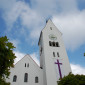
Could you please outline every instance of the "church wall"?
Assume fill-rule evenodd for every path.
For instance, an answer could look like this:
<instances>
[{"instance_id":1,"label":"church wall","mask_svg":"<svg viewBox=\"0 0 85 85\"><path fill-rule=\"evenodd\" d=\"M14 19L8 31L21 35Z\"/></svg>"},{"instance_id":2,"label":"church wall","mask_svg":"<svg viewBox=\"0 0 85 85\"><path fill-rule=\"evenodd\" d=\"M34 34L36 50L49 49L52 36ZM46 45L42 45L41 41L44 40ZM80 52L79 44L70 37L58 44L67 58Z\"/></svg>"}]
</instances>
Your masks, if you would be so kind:
<instances>
[{"instance_id":1,"label":"church wall","mask_svg":"<svg viewBox=\"0 0 85 85\"><path fill-rule=\"evenodd\" d=\"M43 71L43 82L44 80L43 85L47 85L46 73L45 60L44 53L44 49L43 36L43 32L42 35L40 39L39 49L40 48L42 47L42 54L40 51L41 56L40 54L40 67L42 67Z\"/></svg>"},{"instance_id":2,"label":"church wall","mask_svg":"<svg viewBox=\"0 0 85 85\"><path fill-rule=\"evenodd\" d=\"M44 40L43 38L44 46L44 52L45 62L45 66L46 70L45 68L46 75L47 85L57 85L56 81L57 82L55 75L56 73L55 74L53 63L52 58L51 54L52 55L50 50L52 49L49 49L49 44L48 35L47 34L49 33L45 32L47 33L43 32L43 34Z\"/></svg>"},{"instance_id":3,"label":"church wall","mask_svg":"<svg viewBox=\"0 0 85 85\"><path fill-rule=\"evenodd\" d=\"M40 67L36 65L38 64L34 63L34 61L27 55L15 65L15 67L10 70L11 72L11 74L9 78L11 78L6 80L11 82L11 85L43 85L43 76L42 72L43 72L41 68L38 68ZM24 74L27 73L28 73L28 82L24 82ZM15 82L13 82L13 76L16 75L17 75L17 81ZM37 83L35 83L35 79L36 75L39 79L39 82ZM29 67L25 67L25 63L28 64L29 62Z\"/></svg>"},{"instance_id":4,"label":"church wall","mask_svg":"<svg viewBox=\"0 0 85 85\"><path fill-rule=\"evenodd\" d=\"M48 26L47 28L47 24L43 31L43 37L44 47L43 45L44 49L44 53L45 61L46 75L47 85L53 85L51 84L56 85L57 85L56 81L57 81L55 76L54 67L52 63L53 63L51 56L51 51L50 50L52 49L49 49L49 41L48 37L50 33L48 33L49 31Z\"/></svg>"},{"instance_id":5,"label":"church wall","mask_svg":"<svg viewBox=\"0 0 85 85\"><path fill-rule=\"evenodd\" d=\"M60 41L61 47L59 51L60 53L61 58L62 56L63 67L64 71L64 75L68 75L69 73L70 71L71 73L71 69L68 57L66 51L62 38L62 36L60 39L61 43Z\"/></svg>"},{"instance_id":6,"label":"church wall","mask_svg":"<svg viewBox=\"0 0 85 85\"><path fill-rule=\"evenodd\" d=\"M59 60L63 65L60 66L62 67L60 67L62 71L62 76L67 75L68 75L69 71L70 73L71 71L68 58L66 52L63 41L62 40L62 33L59 32L59 31L51 21L48 21L47 25L46 26L43 30L42 33L43 31L43 39L44 47L43 45L44 49L44 53L45 63L46 73L47 85L53 85L51 84L56 85L56 83L59 79L60 78L59 73L60 72L56 72L56 66L58 66L54 64L57 60L58 58ZM60 47L53 47L49 46L49 41L59 42ZM50 34L53 34L57 36L57 40L50 40L49 37ZM54 59L53 55L53 52L55 52L56 56ZM57 57L57 52L59 52L60 57ZM52 27L52 30L49 28ZM58 71L58 68L57 69Z\"/></svg>"}]
</instances>

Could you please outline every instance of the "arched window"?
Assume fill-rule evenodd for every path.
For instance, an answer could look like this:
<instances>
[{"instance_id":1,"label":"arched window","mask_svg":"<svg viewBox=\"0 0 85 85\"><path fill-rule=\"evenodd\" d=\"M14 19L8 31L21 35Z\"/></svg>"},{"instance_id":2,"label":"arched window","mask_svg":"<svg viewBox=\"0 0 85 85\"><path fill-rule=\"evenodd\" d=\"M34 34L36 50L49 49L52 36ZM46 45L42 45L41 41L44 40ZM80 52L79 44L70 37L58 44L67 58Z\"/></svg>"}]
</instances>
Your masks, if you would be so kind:
<instances>
[{"instance_id":1,"label":"arched window","mask_svg":"<svg viewBox=\"0 0 85 85\"><path fill-rule=\"evenodd\" d=\"M50 40L49 42L49 46L52 46L52 42Z\"/></svg>"},{"instance_id":2,"label":"arched window","mask_svg":"<svg viewBox=\"0 0 85 85\"><path fill-rule=\"evenodd\" d=\"M38 83L39 82L38 77L35 77L35 83Z\"/></svg>"},{"instance_id":3,"label":"arched window","mask_svg":"<svg viewBox=\"0 0 85 85\"><path fill-rule=\"evenodd\" d=\"M24 82L27 82L28 80L28 73L25 73L24 78Z\"/></svg>"},{"instance_id":4,"label":"arched window","mask_svg":"<svg viewBox=\"0 0 85 85\"><path fill-rule=\"evenodd\" d=\"M49 46L58 47L60 47L58 42L54 42L53 40L53 42L49 41Z\"/></svg>"},{"instance_id":5,"label":"arched window","mask_svg":"<svg viewBox=\"0 0 85 85\"><path fill-rule=\"evenodd\" d=\"M29 67L29 63L28 62L27 67Z\"/></svg>"},{"instance_id":6,"label":"arched window","mask_svg":"<svg viewBox=\"0 0 85 85\"><path fill-rule=\"evenodd\" d=\"M55 52L53 52L53 57L55 57Z\"/></svg>"},{"instance_id":7,"label":"arched window","mask_svg":"<svg viewBox=\"0 0 85 85\"><path fill-rule=\"evenodd\" d=\"M13 77L13 82L16 82L17 78L17 76L15 74Z\"/></svg>"},{"instance_id":8,"label":"arched window","mask_svg":"<svg viewBox=\"0 0 85 85\"><path fill-rule=\"evenodd\" d=\"M59 43L57 41L56 43L56 47L59 47Z\"/></svg>"},{"instance_id":9,"label":"arched window","mask_svg":"<svg viewBox=\"0 0 85 85\"><path fill-rule=\"evenodd\" d=\"M55 42L53 42L53 46L55 46Z\"/></svg>"},{"instance_id":10,"label":"arched window","mask_svg":"<svg viewBox=\"0 0 85 85\"><path fill-rule=\"evenodd\" d=\"M57 52L57 56L59 57L59 52Z\"/></svg>"},{"instance_id":11,"label":"arched window","mask_svg":"<svg viewBox=\"0 0 85 85\"><path fill-rule=\"evenodd\" d=\"M26 64L25 62L25 66L26 68Z\"/></svg>"}]
</instances>

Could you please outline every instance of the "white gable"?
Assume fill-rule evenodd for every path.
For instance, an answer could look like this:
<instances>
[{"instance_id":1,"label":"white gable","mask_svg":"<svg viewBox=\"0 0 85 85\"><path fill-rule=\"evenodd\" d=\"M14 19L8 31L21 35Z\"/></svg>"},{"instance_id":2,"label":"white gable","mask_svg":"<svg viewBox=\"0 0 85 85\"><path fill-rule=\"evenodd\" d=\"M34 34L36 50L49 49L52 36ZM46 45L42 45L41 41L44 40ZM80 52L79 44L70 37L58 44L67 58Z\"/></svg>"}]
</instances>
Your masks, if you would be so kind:
<instances>
[{"instance_id":1,"label":"white gable","mask_svg":"<svg viewBox=\"0 0 85 85\"><path fill-rule=\"evenodd\" d=\"M43 28L42 33L45 29L45 31L48 30L49 31L52 27L52 30L57 30L55 32L60 34L61 36L62 34L59 30L50 19L46 22L46 25L44 29Z\"/></svg>"},{"instance_id":2,"label":"white gable","mask_svg":"<svg viewBox=\"0 0 85 85\"><path fill-rule=\"evenodd\" d=\"M28 84L29 85L35 85L35 77L38 77L39 79L39 83L38 81L37 85L43 85L43 81L42 77L43 79L42 70L35 62L29 55L24 56L15 66L13 66L15 67L10 70L11 72L11 74L9 78L11 79L6 81L12 82L10 83L13 85L24 85L24 83ZM28 82L24 82L24 77L25 73L28 73ZM17 77L17 81L15 82L13 82L13 76L16 75ZM25 65L26 63L26 67ZM28 65L29 63L29 67Z\"/></svg>"},{"instance_id":3,"label":"white gable","mask_svg":"<svg viewBox=\"0 0 85 85\"><path fill-rule=\"evenodd\" d=\"M40 69L40 66L34 61L30 55L25 55L22 59L15 64L15 67L17 67L17 66L22 64L22 66L25 66L25 62L26 64L26 68L28 63L30 67L30 64L33 64L35 68L36 67L38 69Z\"/></svg>"}]
</instances>

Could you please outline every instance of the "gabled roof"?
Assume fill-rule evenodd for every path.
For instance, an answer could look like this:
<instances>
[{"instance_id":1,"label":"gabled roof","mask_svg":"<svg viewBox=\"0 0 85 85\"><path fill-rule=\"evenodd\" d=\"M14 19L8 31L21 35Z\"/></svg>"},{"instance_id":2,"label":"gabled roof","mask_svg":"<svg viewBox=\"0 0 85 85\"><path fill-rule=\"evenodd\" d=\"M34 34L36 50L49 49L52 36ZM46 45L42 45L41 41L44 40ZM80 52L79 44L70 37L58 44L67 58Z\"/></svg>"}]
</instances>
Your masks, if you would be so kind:
<instances>
[{"instance_id":1,"label":"gabled roof","mask_svg":"<svg viewBox=\"0 0 85 85\"><path fill-rule=\"evenodd\" d=\"M47 20L46 21L46 25L51 22L60 33L62 36L62 34L52 21L53 20L49 19ZM42 33L43 31L44 30L46 26L42 29Z\"/></svg>"},{"instance_id":2,"label":"gabled roof","mask_svg":"<svg viewBox=\"0 0 85 85\"><path fill-rule=\"evenodd\" d=\"M26 55L15 64L16 65L18 63L24 58L28 56L29 56L30 59L40 68L40 67L35 61L28 53L27 55Z\"/></svg>"}]
</instances>

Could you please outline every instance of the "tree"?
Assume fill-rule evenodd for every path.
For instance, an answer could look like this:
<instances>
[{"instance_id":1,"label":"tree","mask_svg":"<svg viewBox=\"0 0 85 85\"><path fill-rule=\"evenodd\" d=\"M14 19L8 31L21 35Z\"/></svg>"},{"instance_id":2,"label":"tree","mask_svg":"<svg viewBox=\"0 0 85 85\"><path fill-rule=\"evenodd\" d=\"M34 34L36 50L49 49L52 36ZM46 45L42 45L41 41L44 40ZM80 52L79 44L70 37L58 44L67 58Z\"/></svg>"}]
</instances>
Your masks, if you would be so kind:
<instances>
[{"instance_id":1,"label":"tree","mask_svg":"<svg viewBox=\"0 0 85 85\"><path fill-rule=\"evenodd\" d=\"M85 75L77 75L79 74L75 75L71 73L68 74L70 75L63 77L65 78L60 79L60 82L59 80L58 85L85 85Z\"/></svg>"},{"instance_id":2,"label":"tree","mask_svg":"<svg viewBox=\"0 0 85 85\"><path fill-rule=\"evenodd\" d=\"M14 47L15 48L12 43L7 40L9 40L5 35L4 37L0 37L0 85L10 85L10 84L5 82L5 79L8 78L8 77L10 73L10 71L9 71L11 67L15 66L14 65L14 60L16 57L14 53L13 52Z\"/></svg>"},{"instance_id":3,"label":"tree","mask_svg":"<svg viewBox=\"0 0 85 85\"><path fill-rule=\"evenodd\" d=\"M85 52L84 55L85 57Z\"/></svg>"}]
</instances>

